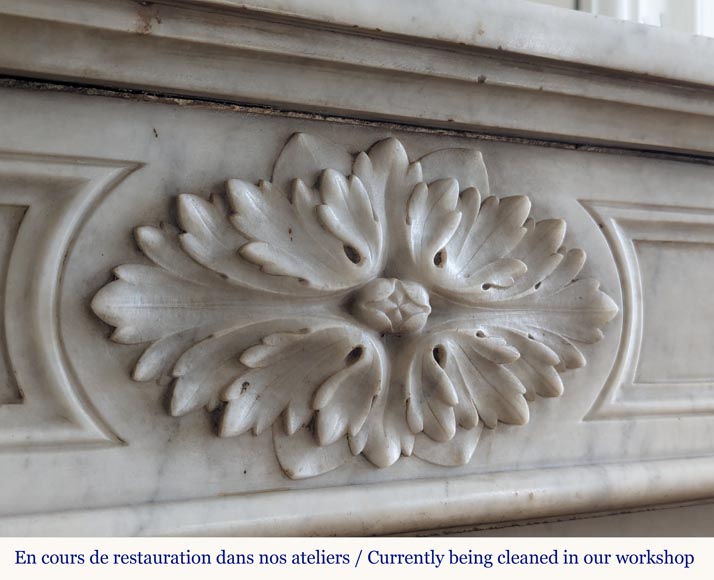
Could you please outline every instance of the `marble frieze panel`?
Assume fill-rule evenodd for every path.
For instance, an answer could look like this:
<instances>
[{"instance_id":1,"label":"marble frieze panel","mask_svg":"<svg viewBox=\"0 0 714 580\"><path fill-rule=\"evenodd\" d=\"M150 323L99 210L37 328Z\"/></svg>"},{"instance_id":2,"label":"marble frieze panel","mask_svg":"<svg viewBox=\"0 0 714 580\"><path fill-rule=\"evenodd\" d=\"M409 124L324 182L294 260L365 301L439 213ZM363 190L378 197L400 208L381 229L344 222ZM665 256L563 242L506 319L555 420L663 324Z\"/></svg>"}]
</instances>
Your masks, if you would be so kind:
<instances>
[{"instance_id":1,"label":"marble frieze panel","mask_svg":"<svg viewBox=\"0 0 714 580\"><path fill-rule=\"evenodd\" d=\"M710 253L712 236L711 165L616 151L581 151L559 145L398 126L273 114L191 101L126 99L4 88L0 100L14 114L0 130L4 150L0 156L0 269L5 316L0 361L0 465L13 476L2 481L0 530L29 533L376 533L489 521L698 497L706 492L708 471L685 458L711 454L711 395L714 367L702 354L711 342L705 322L713 280L700 267ZM665 488L648 484L653 469L672 480Z\"/></svg>"}]
</instances>

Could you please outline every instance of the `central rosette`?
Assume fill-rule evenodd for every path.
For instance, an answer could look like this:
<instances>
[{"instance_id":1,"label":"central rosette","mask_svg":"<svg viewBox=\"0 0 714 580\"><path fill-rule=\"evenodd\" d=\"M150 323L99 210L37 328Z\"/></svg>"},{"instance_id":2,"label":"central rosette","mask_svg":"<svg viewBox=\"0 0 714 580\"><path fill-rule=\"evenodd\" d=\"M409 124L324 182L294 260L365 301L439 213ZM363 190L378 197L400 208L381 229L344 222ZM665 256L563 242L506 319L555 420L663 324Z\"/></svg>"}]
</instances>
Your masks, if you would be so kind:
<instances>
[{"instance_id":1,"label":"central rosette","mask_svg":"<svg viewBox=\"0 0 714 580\"><path fill-rule=\"evenodd\" d=\"M353 308L353 314L360 320L373 329L381 333L410 333L419 331L423 328L431 311L428 292L424 287L415 282L389 278L378 278L368 283L357 292Z\"/></svg>"},{"instance_id":2,"label":"central rosette","mask_svg":"<svg viewBox=\"0 0 714 580\"><path fill-rule=\"evenodd\" d=\"M141 264L124 264L114 271L117 278L97 293L92 302L93 311L116 329L110 337L116 342L147 345L131 374L138 381L172 382L170 412L181 416L203 406L218 416L218 435L272 434L276 456L288 477L301 478L322 474L361 454L381 468L411 454L438 465L462 465L471 460L484 427L527 424L529 417L528 399L559 396L563 391L562 372L584 366L586 358L575 343L594 343L602 338L601 327L618 313L617 305L599 289L598 281L580 275L586 258L582 249L564 250L566 223L560 219L532 220L527 196L492 197L481 153L468 149L438 149L412 162L400 141L388 138L357 154L317 137L297 133L286 145L276 162L270 181L228 180L225 194L206 198L186 194L177 198L177 226L138 227L135 240L146 258Z\"/></svg>"}]
</instances>

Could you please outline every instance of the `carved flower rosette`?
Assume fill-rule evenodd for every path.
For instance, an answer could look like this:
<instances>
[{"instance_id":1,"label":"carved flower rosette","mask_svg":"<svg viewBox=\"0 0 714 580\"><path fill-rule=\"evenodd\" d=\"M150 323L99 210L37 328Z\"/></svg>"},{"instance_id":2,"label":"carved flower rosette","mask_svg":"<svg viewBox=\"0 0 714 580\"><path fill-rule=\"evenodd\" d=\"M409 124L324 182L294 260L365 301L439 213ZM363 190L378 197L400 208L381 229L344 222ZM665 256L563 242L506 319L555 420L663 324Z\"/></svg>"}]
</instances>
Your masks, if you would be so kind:
<instances>
[{"instance_id":1,"label":"carved flower rosette","mask_svg":"<svg viewBox=\"0 0 714 580\"><path fill-rule=\"evenodd\" d=\"M557 397L563 392L562 372L586 365L577 343L594 343L603 337L600 328L615 316L618 308L593 279L577 279L587 257L581 249L562 250L566 227L563 220L532 221L528 197L490 197L486 170L480 152L468 149L439 149L411 163L400 141L388 138L354 157L335 143L298 133L290 139L276 161L271 181L254 184L237 179L228 180L225 194L208 199L186 194L177 199L177 225L141 226L134 232L137 244L150 263L118 266L114 280L95 295L91 307L100 318L115 328L111 339L122 344L149 344L133 368L133 380L171 384L170 412L177 417L204 407L217 415L219 436L258 435L271 428L278 462L290 478L310 477L332 470L360 453L376 466L385 467L410 454L443 466L466 464L474 453L483 426L494 429L498 422L521 426L529 421L528 401L536 396Z\"/></svg>"}]
</instances>

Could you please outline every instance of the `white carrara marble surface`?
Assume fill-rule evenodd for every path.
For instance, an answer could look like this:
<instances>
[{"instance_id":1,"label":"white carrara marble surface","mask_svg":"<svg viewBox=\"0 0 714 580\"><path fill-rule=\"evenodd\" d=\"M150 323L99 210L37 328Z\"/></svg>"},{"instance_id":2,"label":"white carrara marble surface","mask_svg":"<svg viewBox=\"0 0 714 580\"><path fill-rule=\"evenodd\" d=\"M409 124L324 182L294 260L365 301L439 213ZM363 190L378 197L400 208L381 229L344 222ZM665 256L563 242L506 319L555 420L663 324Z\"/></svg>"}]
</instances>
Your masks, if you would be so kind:
<instances>
[{"instance_id":1,"label":"white carrara marble surface","mask_svg":"<svg viewBox=\"0 0 714 580\"><path fill-rule=\"evenodd\" d=\"M375 534L400 533L707 500L714 491L714 377L710 263L714 255L711 146L712 96L703 55L677 74L629 43L638 34L673 58L693 41L634 26L628 35L587 15L561 15L583 33L602 32L590 55L566 34L542 41L561 13L524 4L475 3L484 32L468 36L465 4L445 1L436 21L417 32L427 5L391 3L377 26L364 3L352 10L325 3L165 2L150 6L98 2L84 15L40 1L0 4L0 27L42 30L46 44L27 44L20 55L1 54L0 131L0 295L5 313L0 338L0 466L0 534ZM77 42L113 51L82 51L82 64L46 50L66 33L84 31ZM471 45L457 54L451 73L438 72L421 57L446 58L444 42ZM212 76L203 52L181 54L175 48L201 45L217 30L211 50L218 75ZM349 42L329 58L309 42L313 32L336 46ZM497 76L493 88L468 68L486 66ZM516 25L530 30L519 37L502 27L520 9ZM606 46L620 46L622 61L614 64ZM309 71L292 93L285 83ZM438 22L450 15L454 26L441 30Z\"/></svg>"},{"instance_id":2,"label":"white carrara marble surface","mask_svg":"<svg viewBox=\"0 0 714 580\"><path fill-rule=\"evenodd\" d=\"M706 58L714 49L714 39L684 34L675 31L518 0L415 0L405 0L383 3L378 0L365 0L357 4L319 0L195 0L197 4L242 8L284 16L295 16L329 24L355 26L371 32L409 36L552 59L710 85L714 79ZM696 51L701 57L692 59L692 51Z\"/></svg>"}]
</instances>

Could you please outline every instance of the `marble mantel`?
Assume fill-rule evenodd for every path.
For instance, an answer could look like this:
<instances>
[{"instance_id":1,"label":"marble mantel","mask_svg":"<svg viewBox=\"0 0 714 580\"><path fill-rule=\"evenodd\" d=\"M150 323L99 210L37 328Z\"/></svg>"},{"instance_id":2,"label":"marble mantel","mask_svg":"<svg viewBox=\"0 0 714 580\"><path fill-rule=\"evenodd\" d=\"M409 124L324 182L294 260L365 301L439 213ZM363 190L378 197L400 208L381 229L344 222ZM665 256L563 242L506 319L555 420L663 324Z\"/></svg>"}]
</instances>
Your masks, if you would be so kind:
<instances>
[{"instance_id":1,"label":"marble mantel","mask_svg":"<svg viewBox=\"0 0 714 580\"><path fill-rule=\"evenodd\" d=\"M133 534L346 535L401 533L705 501L714 499L714 276L709 268L714 258L714 41L519 1L467 0L327 2L323 0L0 0L0 295L4 313L0 336L0 533L6 535Z\"/></svg>"}]
</instances>

